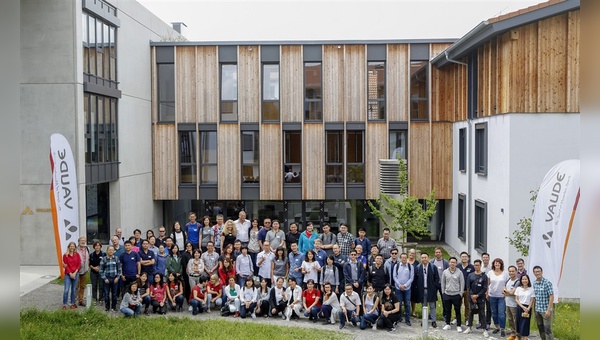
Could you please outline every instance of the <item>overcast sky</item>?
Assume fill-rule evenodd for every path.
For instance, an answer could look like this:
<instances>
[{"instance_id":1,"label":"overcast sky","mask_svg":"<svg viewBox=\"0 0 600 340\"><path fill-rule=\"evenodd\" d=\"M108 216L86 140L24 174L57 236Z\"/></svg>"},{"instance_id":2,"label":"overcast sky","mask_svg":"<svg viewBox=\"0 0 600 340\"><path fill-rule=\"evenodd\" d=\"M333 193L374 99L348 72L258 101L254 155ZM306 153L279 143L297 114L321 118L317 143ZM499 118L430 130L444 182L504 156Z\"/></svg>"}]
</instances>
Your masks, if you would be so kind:
<instances>
[{"instance_id":1,"label":"overcast sky","mask_svg":"<svg viewBox=\"0 0 600 340\"><path fill-rule=\"evenodd\" d=\"M468 1L444 0L376 0L372 1L310 0L281 0L277 1L241 0L235 1L223 0L137 0L166 23L180 21L187 25L182 32L188 40L195 41L337 40L460 38L479 23L487 19L533 5L543 1L507 0L472 0Z\"/></svg>"}]
</instances>

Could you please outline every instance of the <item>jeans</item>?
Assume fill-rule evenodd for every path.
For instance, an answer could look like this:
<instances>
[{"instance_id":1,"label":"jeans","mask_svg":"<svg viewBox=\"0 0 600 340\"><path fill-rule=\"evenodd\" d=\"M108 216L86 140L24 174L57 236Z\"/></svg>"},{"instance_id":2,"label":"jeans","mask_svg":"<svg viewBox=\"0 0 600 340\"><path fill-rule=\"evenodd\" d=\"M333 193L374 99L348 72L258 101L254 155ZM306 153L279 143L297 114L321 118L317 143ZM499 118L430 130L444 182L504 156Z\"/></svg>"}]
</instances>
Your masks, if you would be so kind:
<instances>
[{"instance_id":1,"label":"jeans","mask_svg":"<svg viewBox=\"0 0 600 340\"><path fill-rule=\"evenodd\" d=\"M175 304L172 303L170 299L167 298L167 300L169 307L173 310L177 309L182 308L184 300L184 299L183 295L180 295L175 298Z\"/></svg>"},{"instance_id":2,"label":"jeans","mask_svg":"<svg viewBox=\"0 0 600 340\"><path fill-rule=\"evenodd\" d=\"M324 316L326 320L329 319L331 323L335 323L335 315L339 313L339 310L335 309L330 305L322 305L321 309Z\"/></svg>"},{"instance_id":3,"label":"jeans","mask_svg":"<svg viewBox=\"0 0 600 340\"><path fill-rule=\"evenodd\" d=\"M151 304L153 308L153 313L166 314L167 310L167 306L166 302L163 306L160 306L160 301L156 300L152 300L151 303Z\"/></svg>"},{"instance_id":4,"label":"jeans","mask_svg":"<svg viewBox=\"0 0 600 340\"><path fill-rule=\"evenodd\" d=\"M220 308L224 305L223 304L222 298L217 298L214 303L214 304L216 308ZM211 306L212 294L207 294L207 308L210 308Z\"/></svg>"},{"instance_id":5,"label":"jeans","mask_svg":"<svg viewBox=\"0 0 600 340\"><path fill-rule=\"evenodd\" d=\"M69 289L70 291L70 299L71 303L69 304L74 304L76 303L75 299L77 283L78 282L79 274L77 273L75 274L75 278L71 278L71 276L70 275L65 273L64 282L63 301L63 305L67 305L69 294Z\"/></svg>"},{"instance_id":6,"label":"jeans","mask_svg":"<svg viewBox=\"0 0 600 340\"><path fill-rule=\"evenodd\" d=\"M143 305L146 311L148 309L151 303L151 297L148 295L141 299L141 305Z\"/></svg>"},{"instance_id":7,"label":"jeans","mask_svg":"<svg viewBox=\"0 0 600 340\"><path fill-rule=\"evenodd\" d=\"M245 303L241 303L240 310L240 317L242 318L246 318L247 314L250 313L250 314L255 312L254 311L256 307L256 302L252 302L248 308L246 308L246 304Z\"/></svg>"},{"instance_id":8,"label":"jeans","mask_svg":"<svg viewBox=\"0 0 600 340\"><path fill-rule=\"evenodd\" d=\"M506 307L504 297L494 297L490 296L489 298L491 309L492 316L494 324L497 328L504 329L506 322Z\"/></svg>"},{"instance_id":9,"label":"jeans","mask_svg":"<svg viewBox=\"0 0 600 340\"><path fill-rule=\"evenodd\" d=\"M112 309L116 310L117 306L117 297L118 291L119 281L115 282L114 278L108 278L109 283L104 282L104 291L105 309L108 310L112 308ZM111 293L110 295L108 294Z\"/></svg>"},{"instance_id":10,"label":"jeans","mask_svg":"<svg viewBox=\"0 0 600 340\"><path fill-rule=\"evenodd\" d=\"M310 312L305 311L304 314L305 317L309 317L309 320L316 320L318 319L318 315L321 311L321 307L319 306L313 306L310 310Z\"/></svg>"},{"instance_id":11,"label":"jeans","mask_svg":"<svg viewBox=\"0 0 600 340\"><path fill-rule=\"evenodd\" d=\"M360 329L362 329L363 330L367 328L367 322L371 324L372 325L376 325L377 321L377 320L379 316L377 312L374 313L366 314L362 316L360 323Z\"/></svg>"},{"instance_id":12,"label":"jeans","mask_svg":"<svg viewBox=\"0 0 600 340\"><path fill-rule=\"evenodd\" d=\"M96 272L92 270L90 272L90 276L92 287L92 296L93 300L99 301L103 301L104 297L103 292L104 291L103 286L104 283L100 276L99 272Z\"/></svg>"},{"instance_id":13,"label":"jeans","mask_svg":"<svg viewBox=\"0 0 600 340\"><path fill-rule=\"evenodd\" d=\"M255 253L249 252L249 254L251 258L253 265L253 276L258 276L259 267L256 265L257 261L257 254L259 253Z\"/></svg>"},{"instance_id":14,"label":"jeans","mask_svg":"<svg viewBox=\"0 0 600 340\"><path fill-rule=\"evenodd\" d=\"M120 310L125 316L126 317L131 317L132 315L139 316L141 313L141 304L138 304L134 311L133 309L132 309L128 307L122 308Z\"/></svg>"},{"instance_id":15,"label":"jeans","mask_svg":"<svg viewBox=\"0 0 600 340\"><path fill-rule=\"evenodd\" d=\"M405 314L405 321L408 322L410 321L411 309L411 305L410 301L411 297L411 289L405 289L404 291L397 289L395 289L396 294L400 302L400 308L402 308L402 304L404 304Z\"/></svg>"},{"instance_id":16,"label":"jeans","mask_svg":"<svg viewBox=\"0 0 600 340\"><path fill-rule=\"evenodd\" d=\"M552 311L548 318L545 317L545 312L541 313L536 311L535 314L536 321L539 331L541 340L552 340L554 339L551 327L554 312Z\"/></svg>"},{"instance_id":17,"label":"jeans","mask_svg":"<svg viewBox=\"0 0 600 340\"><path fill-rule=\"evenodd\" d=\"M340 310L338 314L339 314L340 324L341 327L345 326L346 322L346 316L347 314L348 320L348 321L352 322L353 325L356 325L357 321L357 317L355 315L356 311L354 310L346 310L346 313L345 315L343 310Z\"/></svg>"},{"instance_id":18,"label":"jeans","mask_svg":"<svg viewBox=\"0 0 600 340\"><path fill-rule=\"evenodd\" d=\"M444 316L444 320L446 324L450 324L451 316L451 310L453 306L454 308L455 314L458 328L461 326L461 304L462 294L456 295L449 295L443 294L443 304L444 308L447 312Z\"/></svg>"},{"instance_id":19,"label":"jeans","mask_svg":"<svg viewBox=\"0 0 600 340\"><path fill-rule=\"evenodd\" d=\"M200 313L204 312L205 308L202 301L194 299L190 301L190 305L192 306L192 313L193 315L197 315L200 311Z\"/></svg>"}]
</instances>

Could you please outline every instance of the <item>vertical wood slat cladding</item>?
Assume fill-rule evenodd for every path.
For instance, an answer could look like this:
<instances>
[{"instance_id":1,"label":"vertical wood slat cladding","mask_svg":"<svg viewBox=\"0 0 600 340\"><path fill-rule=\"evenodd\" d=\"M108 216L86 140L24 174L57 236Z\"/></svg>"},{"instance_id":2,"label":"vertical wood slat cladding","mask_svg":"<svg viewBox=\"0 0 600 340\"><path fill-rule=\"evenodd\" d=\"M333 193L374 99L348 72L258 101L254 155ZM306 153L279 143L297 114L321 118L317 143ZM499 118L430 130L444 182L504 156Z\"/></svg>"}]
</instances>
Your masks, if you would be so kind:
<instances>
[{"instance_id":1,"label":"vertical wood slat cladding","mask_svg":"<svg viewBox=\"0 0 600 340\"><path fill-rule=\"evenodd\" d=\"M302 46L298 45L283 45L281 49L280 76L280 88L281 94L280 98L281 108L281 122L303 122L303 116L304 106L303 63Z\"/></svg>"},{"instance_id":2,"label":"vertical wood slat cladding","mask_svg":"<svg viewBox=\"0 0 600 340\"><path fill-rule=\"evenodd\" d=\"M158 200L169 200L178 199L179 168L178 165L178 143L177 128L175 124L154 124L153 129L153 199Z\"/></svg>"},{"instance_id":3,"label":"vertical wood slat cladding","mask_svg":"<svg viewBox=\"0 0 600 340\"><path fill-rule=\"evenodd\" d=\"M192 123L197 121L196 114L196 86L197 82L196 77L196 48L193 46L175 46L175 79L176 83L175 88L176 100L176 118L178 122L185 123Z\"/></svg>"},{"instance_id":4,"label":"vertical wood slat cladding","mask_svg":"<svg viewBox=\"0 0 600 340\"><path fill-rule=\"evenodd\" d=\"M409 169L409 178L411 182L409 190L410 194L422 198L426 197L430 192L431 188L431 139L430 122L411 122L409 126L409 138L410 136L408 161Z\"/></svg>"},{"instance_id":5,"label":"vertical wood slat cladding","mask_svg":"<svg viewBox=\"0 0 600 340\"><path fill-rule=\"evenodd\" d=\"M344 76L344 46L338 49L338 45L323 45L322 68L322 87L323 111L324 121L329 122L340 122L344 120L346 110L344 98L345 89Z\"/></svg>"},{"instance_id":6,"label":"vertical wood slat cladding","mask_svg":"<svg viewBox=\"0 0 600 340\"><path fill-rule=\"evenodd\" d=\"M283 199L282 187L283 185L283 168L282 161L283 157L282 148L282 132L279 124L261 124L259 133L260 141L260 199L265 200L279 200Z\"/></svg>"},{"instance_id":7,"label":"vertical wood slat cladding","mask_svg":"<svg viewBox=\"0 0 600 340\"><path fill-rule=\"evenodd\" d=\"M565 112L567 105L566 100L568 91L567 86L567 14L563 14L539 21L539 26L538 33L539 37L538 50L539 57L537 58L539 74L538 81L539 87L538 112Z\"/></svg>"},{"instance_id":8,"label":"vertical wood slat cladding","mask_svg":"<svg viewBox=\"0 0 600 340\"><path fill-rule=\"evenodd\" d=\"M579 57L580 43L579 45L580 37L580 11L576 11L568 13L568 24L567 57L567 105L566 112L580 112L579 103L580 79L580 61Z\"/></svg>"},{"instance_id":9,"label":"vertical wood slat cladding","mask_svg":"<svg viewBox=\"0 0 600 340\"><path fill-rule=\"evenodd\" d=\"M220 89L219 74L219 66L216 46L196 46L196 99L197 122L202 123L217 123L219 120L219 93Z\"/></svg>"},{"instance_id":10,"label":"vertical wood slat cladding","mask_svg":"<svg viewBox=\"0 0 600 340\"><path fill-rule=\"evenodd\" d=\"M453 44L449 43L433 43L431 44L430 45L430 60L434 58L445 50Z\"/></svg>"},{"instance_id":11,"label":"vertical wood slat cladding","mask_svg":"<svg viewBox=\"0 0 600 340\"><path fill-rule=\"evenodd\" d=\"M302 161L302 181L303 199L323 199L325 196L325 139L324 124L304 124L303 132Z\"/></svg>"},{"instance_id":12,"label":"vertical wood slat cladding","mask_svg":"<svg viewBox=\"0 0 600 340\"><path fill-rule=\"evenodd\" d=\"M433 145L432 150L432 164L431 171L432 187L435 188L435 199L452 199L452 122L432 122L431 144Z\"/></svg>"},{"instance_id":13,"label":"vertical wood slat cladding","mask_svg":"<svg viewBox=\"0 0 600 340\"><path fill-rule=\"evenodd\" d=\"M240 132L238 124L219 124L217 128L218 148L218 170L219 168L218 179L219 186L218 195L218 199L231 199L236 200L241 199L241 151Z\"/></svg>"},{"instance_id":14,"label":"vertical wood slat cladding","mask_svg":"<svg viewBox=\"0 0 600 340\"><path fill-rule=\"evenodd\" d=\"M344 103L345 121L366 121L367 102L366 45L346 45L344 49L344 66L343 73L344 94L343 92Z\"/></svg>"},{"instance_id":15,"label":"vertical wood slat cladding","mask_svg":"<svg viewBox=\"0 0 600 340\"><path fill-rule=\"evenodd\" d=\"M408 97L410 92L409 85L409 51L408 44L387 44L387 50L386 73L386 91L387 115L389 121L408 121L409 103Z\"/></svg>"},{"instance_id":16,"label":"vertical wood slat cladding","mask_svg":"<svg viewBox=\"0 0 600 340\"><path fill-rule=\"evenodd\" d=\"M151 80L151 101L152 103L151 108L152 122L154 123L158 121L158 89L157 80L158 82L157 76L156 53L156 47L151 47L151 63L152 67L151 71L152 75Z\"/></svg>"},{"instance_id":17,"label":"vertical wood slat cladding","mask_svg":"<svg viewBox=\"0 0 600 340\"><path fill-rule=\"evenodd\" d=\"M261 121L261 103L260 98L261 92L260 69L260 56L258 46L238 46L238 112L239 122L257 122Z\"/></svg>"},{"instance_id":18,"label":"vertical wood slat cladding","mask_svg":"<svg viewBox=\"0 0 600 340\"><path fill-rule=\"evenodd\" d=\"M368 122L366 128L365 151L365 189L366 199L378 199L380 194L379 177L379 159L389 159L388 148L389 141L387 137L387 124L378 122Z\"/></svg>"},{"instance_id":19,"label":"vertical wood slat cladding","mask_svg":"<svg viewBox=\"0 0 600 340\"><path fill-rule=\"evenodd\" d=\"M432 67L432 96L431 100L432 110L432 121L448 121L452 122L466 119L466 95L467 91L466 76L467 66L456 64L447 65L440 69Z\"/></svg>"}]
</instances>

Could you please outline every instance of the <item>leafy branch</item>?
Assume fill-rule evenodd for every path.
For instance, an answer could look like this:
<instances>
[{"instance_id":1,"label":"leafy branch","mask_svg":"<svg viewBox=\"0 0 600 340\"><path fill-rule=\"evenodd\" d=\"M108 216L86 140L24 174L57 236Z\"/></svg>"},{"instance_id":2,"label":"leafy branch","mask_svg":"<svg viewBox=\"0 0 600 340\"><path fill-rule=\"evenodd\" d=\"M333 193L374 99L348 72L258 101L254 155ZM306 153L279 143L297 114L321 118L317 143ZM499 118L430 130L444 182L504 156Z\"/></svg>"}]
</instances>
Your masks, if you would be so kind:
<instances>
[{"instance_id":1,"label":"leafy branch","mask_svg":"<svg viewBox=\"0 0 600 340\"><path fill-rule=\"evenodd\" d=\"M532 218L530 217L522 217L517 224L518 228L513 233L513 237L507 237L509 243L516 248L519 253L523 256L528 256L530 241ZM530 193L531 194L530 201L533 202L533 206L534 208L537 199L539 188L536 190L531 190ZM532 209L532 216L533 214L533 207Z\"/></svg>"}]
</instances>

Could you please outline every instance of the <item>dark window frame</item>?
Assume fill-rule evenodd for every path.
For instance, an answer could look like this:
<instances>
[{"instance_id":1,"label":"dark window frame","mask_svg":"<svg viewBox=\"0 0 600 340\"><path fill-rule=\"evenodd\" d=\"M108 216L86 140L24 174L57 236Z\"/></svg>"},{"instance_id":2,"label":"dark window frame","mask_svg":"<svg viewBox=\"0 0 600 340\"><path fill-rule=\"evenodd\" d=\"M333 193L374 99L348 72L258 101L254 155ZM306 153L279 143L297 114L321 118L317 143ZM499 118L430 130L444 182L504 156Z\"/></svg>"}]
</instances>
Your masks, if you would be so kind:
<instances>
[{"instance_id":1,"label":"dark window frame","mask_svg":"<svg viewBox=\"0 0 600 340\"><path fill-rule=\"evenodd\" d=\"M119 163L118 142L118 107L116 98L84 92L84 112L85 164L96 164Z\"/></svg>"},{"instance_id":2,"label":"dark window frame","mask_svg":"<svg viewBox=\"0 0 600 340\"><path fill-rule=\"evenodd\" d=\"M238 106L239 96L239 70L237 62L221 62L219 65L219 118L220 122L227 123L233 123L238 122L239 116L239 110ZM231 66L235 66L235 100L231 99L223 100L223 68L226 66ZM231 103L233 109L231 113L224 113L223 110L224 103L230 105ZM236 117L233 119L224 119L223 115L232 115Z\"/></svg>"},{"instance_id":3,"label":"dark window frame","mask_svg":"<svg viewBox=\"0 0 600 340\"><path fill-rule=\"evenodd\" d=\"M117 59L117 42L118 36L117 31L118 27L113 23L108 21L92 12L86 11L85 8L82 12L82 35L86 35L82 37L83 59L83 72L85 76L91 80L94 79L94 83L111 88L118 88ZM93 33L93 39L90 39L90 21L94 22ZM98 24L102 30L98 32ZM92 66L92 58L93 60L93 69ZM98 41L99 36L101 41Z\"/></svg>"},{"instance_id":4,"label":"dark window frame","mask_svg":"<svg viewBox=\"0 0 600 340\"><path fill-rule=\"evenodd\" d=\"M323 122L323 65L322 61L303 61L303 76L304 98L304 118L303 116L305 122ZM308 64L319 64L320 70L320 92L318 96L315 93L315 98L309 98L307 95L308 90L306 81L307 67ZM311 118L310 115L311 105L316 105L316 113L315 111L316 118Z\"/></svg>"},{"instance_id":5,"label":"dark window frame","mask_svg":"<svg viewBox=\"0 0 600 340\"><path fill-rule=\"evenodd\" d=\"M409 111L411 121L429 121L430 99L431 101L430 94L430 65L429 61L423 60L410 60L411 70L409 82L409 89L410 99L409 105L410 113ZM423 97L419 96L413 97L413 78L419 73L424 67L425 79L424 81L425 85L425 96ZM419 114L420 112L418 103L425 102L425 107L424 111L425 117ZM420 67L413 73L412 68L413 63L425 63ZM413 104L417 104L417 109L416 114L414 114Z\"/></svg>"},{"instance_id":6,"label":"dark window frame","mask_svg":"<svg viewBox=\"0 0 600 340\"><path fill-rule=\"evenodd\" d=\"M284 169L284 185L296 185L301 182L301 172L294 171L293 170L294 167L299 167L301 170L302 160L302 130L289 130L283 131L284 135L284 149L283 153ZM300 157L300 162L293 162L287 161L291 158L288 156L288 152L291 152L291 148L295 148L295 147L299 148L298 153ZM288 135L292 134L299 134L298 138L300 139L300 143L292 143L288 144ZM299 175L297 177L293 177L288 181L285 180L285 175L286 177L289 168L292 172L293 176ZM298 174L293 174L295 172Z\"/></svg>"},{"instance_id":7,"label":"dark window frame","mask_svg":"<svg viewBox=\"0 0 600 340\"><path fill-rule=\"evenodd\" d=\"M198 141L199 145L198 150L199 150L198 165L199 177L198 181L200 185L218 185L218 138L216 130L200 130L198 133ZM216 154L214 162L203 162L204 143L205 141L204 135L214 133L214 137L216 142L215 146L216 148L215 152ZM214 167L216 170L217 177L214 182L204 181L203 168Z\"/></svg>"},{"instance_id":8,"label":"dark window frame","mask_svg":"<svg viewBox=\"0 0 600 340\"><path fill-rule=\"evenodd\" d=\"M359 185L365 185L365 130L346 130L346 171L345 175L347 184L352 185L356 184ZM350 162L351 157L350 152L352 148L350 144L352 135L354 135L354 140L355 144L354 147L355 153L353 156L353 158L358 161L354 162ZM361 174L359 170L359 173L355 174L351 174L352 169L357 169L362 169L362 179L360 179ZM351 178L359 178L359 180L352 180L351 182ZM360 138L358 137L360 134Z\"/></svg>"},{"instance_id":9,"label":"dark window frame","mask_svg":"<svg viewBox=\"0 0 600 340\"><path fill-rule=\"evenodd\" d=\"M486 252L487 250L487 202L480 200L475 200L474 225L475 229L475 233L474 246L477 251L482 252Z\"/></svg>"},{"instance_id":10,"label":"dark window frame","mask_svg":"<svg viewBox=\"0 0 600 340\"><path fill-rule=\"evenodd\" d=\"M254 185L260 185L260 135L259 130L240 130L241 135L240 142L241 143L240 148L241 152L240 153L242 183L243 186ZM249 167L247 166L257 167L257 176L253 176L251 180L247 181L245 180L244 167ZM256 160L253 159L251 163L244 160L244 151L249 151L257 153ZM246 144L246 139L245 135L250 136L250 132L252 135L252 146L250 150Z\"/></svg>"},{"instance_id":11,"label":"dark window frame","mask_svg":"<svg viewBox=\"0 0 600 340\"><path fill-rule=\"evenodd\" d=\"M175 86L175 67L174 63L156 63L157 71L157 106L158 104L157 112L158 116L157 117L158 122L165 123L174 123L176 119L176 107ZM162 99L161 80L161 68L170 66L172 70L167 70L168 75L162 75L169 77L168 81L172 80L173 87L172 91L165 91L169 94L172 94L172 98ZM164 111L167 109L172 110L172 113Z\"/></svg>"},{"instance_id":12,"label":"dark window frame","mask_svg":"<svg viewBox=\"0 0 600 340\"><path fill-rule=\"evenodd\" d=\"M179 143L179 185L196 185L199 183L197 174L199 161L197 156L198 146L198 133L194 130L190 131L178 131ZM192 171L191 176L192 181L183 181L183 166L187 167L191 167ZM195 135L195 138L191 137Z\"/></svg>"},{"instance_id":13,"label":"dark window frame","mask_svg":"<svg viewBox=\"0 0 600 340\"><path fill-rule=\"evenodd\" d=\"M387 95L386 76L387 78L386 69L387 65L385 60L369 60L367 63L367 121L385 121L387 118L387 111L386 107L387 103L386 99ZM369 73L371 70L371 64L378 64L383 63L383 97L379 97L379 89L377 84L377 97L374 99L370 98L369 93ZM372 117L373 107L377 108L375 112L376 117ZM378 76L376 79L378 80Z\"/></svg>"},{"instance_id":14,"label":"dark window frame","mask_svg":"<svg viewBox=\"0 0 600 340\"><path fill-rule=\"evenodd\" d=\"M276 62L263 62L262 65L261 96L262 100L261 99L262 122L271 122L275 123L281 120L281 84L281 70L280 63ZM264 88L266 79L265 78L265 66L272 66L277 65L277 71L278 75L277 84L279 89L277 91L277 99L265 99L265 93ZM277 119L269 119L265 118L265 104L270 105L275 105L277 110Z\"/></svg>"},{"instance_id":15,"label":"dark window frame","mask_svg":"<svg viewBox=\"0 0 600 340\"><path fill-rule=\"evenodd\" d=\"M345 182L344 161L344 130L326 130L326 136L325 140L326 144L325 157L325 173L326 185L341 185ZM330 161L329 146L329 137L331 133L331 135L336 134L337 144L338 142L336 155L337 154L339 158L337 161ZM331 167L341 167L338 173L334 173L328 176L328 169ZM333 179L330 182L329 178ZM331 177L333 176L340 176L338 177Z\"/></svg>"},{"instance_id":16,"label":"dark window frame","mask_svg":"<svg viewBox=\"0 0 600 340\"><path fill-rule=\"evenodd\" d=\"M458 167L460 172L465 173L467 169L466 168L466 139L467 137L466 128L460 128L458 137L459 141L459 148L458 150L459 154L459 158L458 156L459 162Z\"/></svg>"},{"instance_id":17,"label":"dark window frame","mask_svg":"<svg viewBox=\"0 0 600 340\"><path fill-rule=\"evenodd\" d=\"M457 224L458 228L457 232L457 236L463 243L466 239L466 208L467 204L466 199L466 195L459 192L458 197L458 208L457 219L458 217Z\"/></svg>"},{"instance_id":18,"label":"dark window frame","mask_svg":"<svg viewBox=\"0 0 600 340\"><path fill-rule=\"evenodd\" d=\"M477 175L483 176L487 176L488 168L488 141L487 126L487 122L475 124L475 163L474 170Z\"/></svg>"},{"instance_id":19,"label":"dark window frame","mask_svg":"<svg viewBox=\"0 0 600 340\"><path fill-rule=\"evenodd\" d=\"M394 133L399 133L404 132L404 137L405 135L404 141L405 143L404 158L407 162L408 160L408 145L409 141L408 134L408 130L407 128L405 129L390 129L388 132L388 142L391 142L391 134ZM392 157L392 153L389 154L390 159L396 159Z\"/></svg>"}]
</instances>

